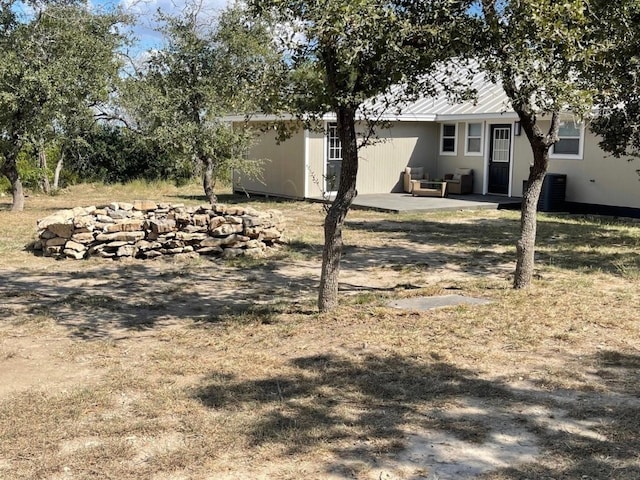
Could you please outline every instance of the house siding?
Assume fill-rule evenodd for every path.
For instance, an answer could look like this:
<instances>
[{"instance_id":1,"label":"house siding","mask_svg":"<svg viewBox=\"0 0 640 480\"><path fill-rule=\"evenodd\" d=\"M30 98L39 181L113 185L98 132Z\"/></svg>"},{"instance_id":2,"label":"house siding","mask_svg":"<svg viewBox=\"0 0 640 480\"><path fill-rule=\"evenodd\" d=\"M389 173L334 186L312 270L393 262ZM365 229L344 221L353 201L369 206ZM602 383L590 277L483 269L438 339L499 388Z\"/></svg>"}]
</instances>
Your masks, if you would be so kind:
<instances>
[{"instance_id":1,"label":"house siding","mask_svg":"<svg viewBox=\"0 0 640 480\"><path fill-rule=\"evenodd\" d=\"M307 151L309 156L308 161L308 168L305 174L307 177L308 190L305 197L312 198L322 197L324 192L325 146L325 137L323 132L315 130L308 132L308 146Z\"/></svg>"},{"instance_id":2,"label":"house siding","mask_svg":"<svg viewBox=\"0 0 640 480\"><path fill-rule=\"evenodd\" d=\"M486 122L476 121L471 121L471 123L483 123L483 148L482 155L465 155L465 138L466 122L455 122L451 121L441 123L456 123L457 134L456 151L456 155L446 154L440 153L440 144L441 140L439 123L437 128L438 136L436 144L438 154L436 170L431 175L432 178L443 178L447 174L452 174L456 168L469 168L473 169L474 178L473 185L473 193L483 194L485 178L484 172L485 164L485 156L487 144Z\"/></svg>"},{"instance_id":3,"label":"house siding","mask_svg":"<svg viewBox=\"0 0 640 480\"><path fill-rule=\"evenodd\" d=\"M624 158L615 158L609 155L598 146L599 138L586 127L584 135L583 159L550 159L548 173L567 174L566 200L570 202L612 206L621 206L635 208L640 208L640 178L636 170L640 169L640 160L629 161ZM534 162L530 146L526 136L517 137L515 156L517 160L512 194L517 197L522 195L522 181L528 178L529 172L529 166ZM549 128L549 122L543 121L539 126L544 130Z\"/></svg>"},{"instance_id":4,"label":"house siding","mask_svg":"<svg viewBox=\"0 0 640 480\"><path fill-rule=\"evenodd\" d=\"M379 130L377 141L359 151L358 194L402 192L402 172L406 166L423 166L432 178L441 178L458 168L472 168L474 172L474 193L483 194L485 189L489 137L488 131L491 124L513 124L513 119L498 116L481 119L447 120L446 123L456 123L457 131L456 155L448 155L440 153L441 122L402 121L393 123L392 127ZM326 151L326 138L321 128L306 132L300 128L287 140L278 144L273 133L269 131L260 135L258 142L249 152L250 159L265 159L264 172L259 181L234 175L235 190L268 195L296 198L318 198L323 195ZM567 174L566 201L578 203L640 209L640 178L636 172L640 167L640 160L629 161L609 156L599 148L597 137L587 129L584 133L583 159L550 159L549 173ZM519 136L512 135L512 154L510 195L521 198L523 180L527 179L533 159L528 140L524 132ZM483 122L483 155L465 155L465 131L467 122ZM542 121L539 126L543 129L548 128L548 122ZM358 129L361 134L364 127L359 125Z\"/></svg>"},{"instance_id":5,"label":"house siding","mask_svg":"<svg viewBox=\"0 0 640 480\"><path fill-rule=\"evenodd\" d=\"M406 166L422 166L432 177L437 165L437 161L439 126L433 123L415 122L397 122L391 128L379 130L373 144L361 149L359 153L359 173L357 181L358 194L403 192L402 174Z\"/></svg>"},{"instance_id":6,"label":"house siding","mask_svg":"<svg viewBox=\"0 0 640 480\"><path fill-rule=\"evenodd\" d=\"M286 140L278 144L274 131L269 131L260 134L257 141L248 152L249 158L263 160L263 173L254 179L234 171L234 190L264 195L269 195L293 198L305 198L305 138L303 130L298 129Z\"/></svg>"}]
</instances>

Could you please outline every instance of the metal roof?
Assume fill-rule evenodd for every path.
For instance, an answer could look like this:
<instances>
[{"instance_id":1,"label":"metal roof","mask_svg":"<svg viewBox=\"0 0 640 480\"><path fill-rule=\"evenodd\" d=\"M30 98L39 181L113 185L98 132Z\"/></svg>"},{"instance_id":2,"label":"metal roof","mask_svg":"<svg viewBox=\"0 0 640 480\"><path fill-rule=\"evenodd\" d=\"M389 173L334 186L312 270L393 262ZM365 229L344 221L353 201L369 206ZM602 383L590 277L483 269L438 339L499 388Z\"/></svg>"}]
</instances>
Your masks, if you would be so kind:
<instances>
[{"instance_id":1,"label":"metal roof","mask_svg":"<svg viewBox=\"0 0 640 480\"><path fill-rule=\"evenodd\" d=\"M474 93L473 98L466 100L456 99L454 95L447 94L443 87L436 87L437 92L433 95L421 97L412 102L393 107L393 111L379 112L385 120L412 121L438 121L471 118L493 118L500 116L507 118L517 118L501 85L491 82L482 72L474 74L468 81L463 78L468 70L462 70L450 80L462 82L468 90ZM450 72L436 75L435 82L447 82L446 76L451 76ZM390 92L392 96L400 93L400 86Z\"/></svg>"},{"instance_id":2,"label":"metal roof","mask_svg":"<svg viewBox=\"0 0 640 480\"><path fill-rule=\"evenodd\" d=\"M456 71L442 71L435 75L432 84L436 94L422 96L414 101L403 103L395 102L391 99L402 97L402 86L394 86L384 100L366 102L359 116L364 116L364 111L382 120L393 121L439 121L473 119L483 119L501 117L507 119L516 119L517 115L513 110L501 84L492 82L481 72L476 73L467 80L469 70L462 68ZM473 98L466 100L455 99L453 95L448 94L441 85L456 82L463 83L468 90L474 92ZM254 121L272 121L285 118L272 115L258 115L249 116ZM323 118L328 121L335 121L335 113L327 113ZM246 117L228 116L228 120L240 121ZM292 115L286 117L292 119Z\"/></svg>"}]
</instances>

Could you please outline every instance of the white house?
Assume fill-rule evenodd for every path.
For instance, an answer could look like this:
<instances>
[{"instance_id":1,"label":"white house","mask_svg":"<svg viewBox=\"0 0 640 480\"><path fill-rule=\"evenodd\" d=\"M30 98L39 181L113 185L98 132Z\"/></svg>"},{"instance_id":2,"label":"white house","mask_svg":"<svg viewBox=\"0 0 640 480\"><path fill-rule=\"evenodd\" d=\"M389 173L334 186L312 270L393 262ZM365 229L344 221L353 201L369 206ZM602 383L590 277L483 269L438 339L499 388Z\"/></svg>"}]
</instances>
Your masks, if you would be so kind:
<instances>
[{"instance_id":1,"label":"white house","mask_svg":"<svg viewBox=\"0 0 640 480\"><path fill-rule=\"evenodd\" d=\"M406 166L421 166L434 178L441 178L458 168L472 168L474 175L473 192L477 194L495 194L520 198L533 158L528 140L519 127L517 116L511 109L501 86L486 81L477 75L473 85L478 91L477 101L452 104L445 95L420 100L404 108L400 114L386 115L392 127L377 131L379 141L361 149L357 185L358 194L403 192L402 173ZM562 118L559 142L552 148L549 173L567 174L566 199L573 206L594 210L612 207L640 216L640 159L633 161L613 158L598 147L598 139L586 125L578 123L568 114ZM264 132L249 153L250 158L266 160L263 178L255 180L234 176L235 189L252 193L293 198L316 198L335 190L335 177L341 165L341 150L335 126L335 118L325 117L320 131L299 130L287 140L278 144L273 133ZM252 118L253 123L267 122L275 119L264 116Z\"/></svg>"}]
</instances>

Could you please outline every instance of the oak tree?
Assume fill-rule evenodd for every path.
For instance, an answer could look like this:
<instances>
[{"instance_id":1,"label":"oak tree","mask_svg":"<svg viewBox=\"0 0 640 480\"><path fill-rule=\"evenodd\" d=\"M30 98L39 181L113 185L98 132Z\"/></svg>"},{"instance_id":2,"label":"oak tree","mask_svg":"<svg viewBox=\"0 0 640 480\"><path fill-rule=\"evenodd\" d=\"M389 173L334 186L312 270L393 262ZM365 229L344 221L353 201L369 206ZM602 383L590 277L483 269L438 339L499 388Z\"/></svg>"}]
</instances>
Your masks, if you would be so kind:
<instances>
[{"instance_id":1,"label":"oak tree","mask_svg":"<svg viewBox=\"0 0 640 480\"><path fill-rule=\"evenodd\" d=\"M117 76L120 65L117 53L125 38L120 31L124 17L118 12L94 12L84 2L72 0L59 1L45 0L33 4L33 14L21 14L16 0L1 0L0 24L0 171L11 183L13 199L12 210L19 211L24 208L24 192L17 165L18 154L29 140L41 141L45 133L64 118L80 110L85 111L94 105L107 99L109 83Z\"/></svg>"},{"instance_id":2,"label":"oak tree","mask_svg":"<svg viewBox=\"0 0 640 480\"><path fill-rule=\"evenodd\" d=\"M343 244L342 231L345 219L356 194L356 180L358 172L358 152L368 141L377 124L380 111L386 108L398 111L399 105L417 95L433 91L433 73L439 63L456 55L457 49L466 43L460 25L464 20L468 2L444 0L425 2L366 0L345 1L333 0L255 0L248 2L262 18L267 18L279 26L279 42L289 70L279 103L271 110L293 114L308 126L328 114L336 115L338 136L342 149L342 162L336 195L328 209L324 224L324 243L318 305L320 311L328 311L338 305L338 283Z\"/></svg>"},{"instance_id":3,"label":"oak tree","mask_svg":"<svg viewBox=\"0 0 640 480\"><path fill-rule=\"evenodd\" d=\"M594 104L595 89L585 80L587 73L596 65L603 46L594 34L599 24L584 0L568 0L560 2L545 0L511 1L494 0L482 0L479 4L480 13L476 17L480 28L476 38L476 50L479 63L493 81L501 83L531 146L533 160L526 188L523 194L520 228L520 237L517 242L517 262L514 280L514 288L524 288L529 286L533 275L535 244L537 225L537 205L544 178L548 170L550 149L559 139L561 115L567 113L577 120L589 118Z\"/></svg>"}]
</instances>

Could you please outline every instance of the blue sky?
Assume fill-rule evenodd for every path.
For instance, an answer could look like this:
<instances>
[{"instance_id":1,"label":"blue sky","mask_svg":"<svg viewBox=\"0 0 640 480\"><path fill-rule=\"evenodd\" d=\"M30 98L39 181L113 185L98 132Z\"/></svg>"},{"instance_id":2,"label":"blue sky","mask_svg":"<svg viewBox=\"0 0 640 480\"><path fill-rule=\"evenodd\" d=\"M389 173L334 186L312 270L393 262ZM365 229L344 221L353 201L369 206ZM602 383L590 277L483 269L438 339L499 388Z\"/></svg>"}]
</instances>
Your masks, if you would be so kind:
<instances>
[{"instance_id":1,"label":"blue sky","mask_svg":"<svg viewBox=\"0 0 640 480\"><path fill-rule=\"evenodd\" d=\"M134 50L139 52L159 47L161 46L161 37L154 29L155 24L154 17L159 8L164 13L178 14L185 8L186 2L183 0L89 0L92 4L99 8L111 9L115 6L120 6L127 12L133 14L138 18L133 32L138 42ZM200 0L202 5L202 18L208 18L215 19L217 13L231 3L231 0Z\"/></svg>"}]
</instances>

